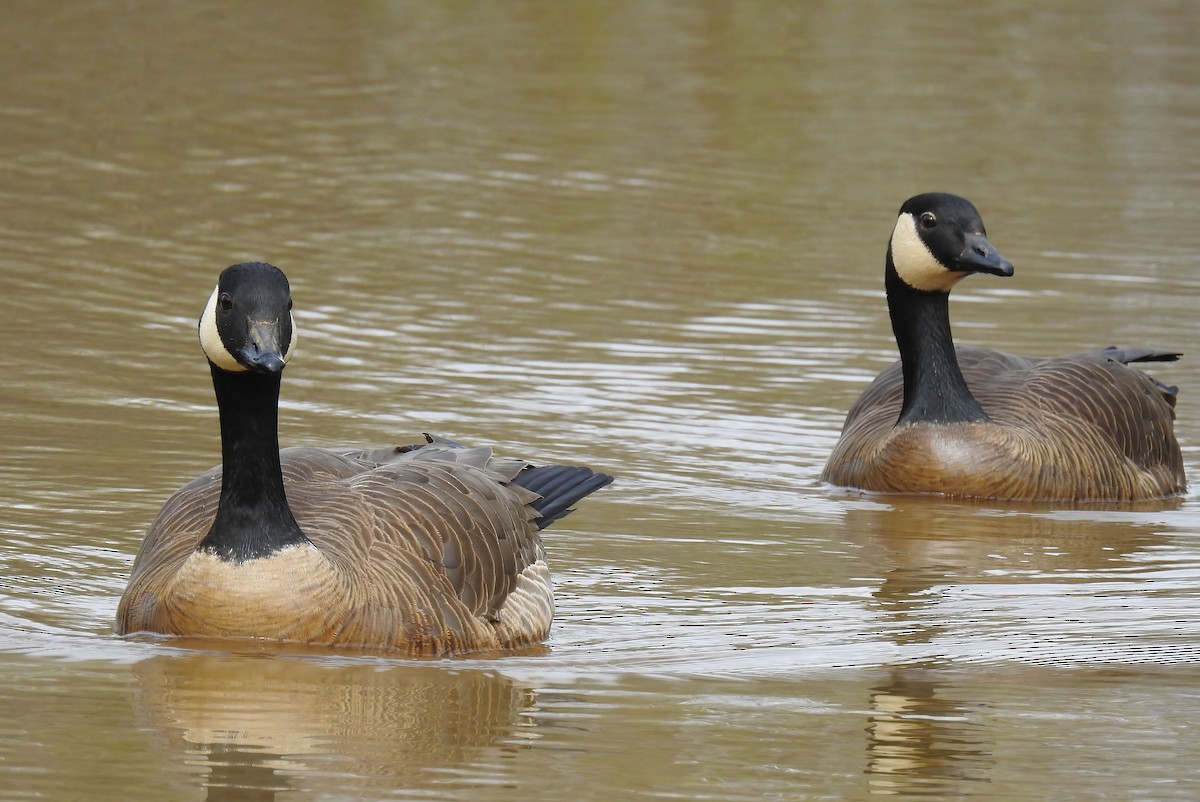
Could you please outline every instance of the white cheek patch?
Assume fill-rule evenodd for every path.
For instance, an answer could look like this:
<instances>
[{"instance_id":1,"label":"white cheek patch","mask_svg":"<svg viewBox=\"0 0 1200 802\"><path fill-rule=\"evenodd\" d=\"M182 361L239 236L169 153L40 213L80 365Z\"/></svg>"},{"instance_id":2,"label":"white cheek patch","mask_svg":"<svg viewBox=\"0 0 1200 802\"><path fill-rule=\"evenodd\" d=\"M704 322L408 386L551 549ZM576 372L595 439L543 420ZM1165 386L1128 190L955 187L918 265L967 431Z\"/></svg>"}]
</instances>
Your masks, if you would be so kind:
<instances>
[{"instance_id":1,"label":"white cheek patch","mask_svg":"<svg viewBox=\"0 0 1200 802\"><path fill-rule=\"evenodd\" d=\"M920 237L917 231L915 217L910 213L904 213L899 217L891 239L892 258L898 276L907 284L915 289L930 292L936 291L947 292L967 274L949 270L938 261Z\"/></svg>"},{"instance_id":2,"label":"white cheek patch","mask_svg":"<svg viewBox=\"0 0 1200 802\"><path fill-rule=\"evenodd\" d=\"M219 285L212 294L200 320L199 327L199 335L202 348L209 360L223 370L235 372L243 372L249 369L237 361L223 343L218 331L216 316L219 291Z\"/></svg>"},{"instance_id":3,"label":"white cheek patch","mask_svg":"<svg viewBox=\"0 0 1200 802\"><path fill-rule=\"evenodd\" d=\"M290 340L286 351L283 355L283 360L285 364L289 362L295 350L298 337L294 316L289 313L290 326L291 332Z\"/></svg>"}]
</instances>

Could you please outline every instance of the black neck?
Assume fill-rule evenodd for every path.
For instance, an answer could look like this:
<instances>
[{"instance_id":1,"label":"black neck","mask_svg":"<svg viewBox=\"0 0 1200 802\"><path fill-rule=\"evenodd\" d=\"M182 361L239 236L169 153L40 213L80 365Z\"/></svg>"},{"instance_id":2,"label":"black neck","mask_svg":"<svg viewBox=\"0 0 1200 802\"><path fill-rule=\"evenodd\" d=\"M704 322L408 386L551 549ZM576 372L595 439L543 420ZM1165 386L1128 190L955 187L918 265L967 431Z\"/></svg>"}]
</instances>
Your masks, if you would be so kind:
<instances>
[{"instance_id":1,"label":"black neck","mask_svg":"<svg viewBox=\"0 0 1200 802\"><path fill-rule=\"evenodd\" d=\"M902 362L904 386L904 401L897 425L920 422L933 423L985 422L991 420L970 392L959 366L951 333L948 310L949 292L916 290L902 281L897 274L889 251L885 281L890 315Z\"/></svg>"},{"instance_id":2,"label":"black neck","mask_svg":"<svg viewBox=\"0 0 1200 802\"><path fill-rule=\"evenodd\" d=\"M198 548L215 554L223 559L238 562L267 556L286 546L307 542L288 505L283 484L278 441L278 404L281 374L252 372L234 373L210 366L219 410L222 447L222 482L219 506L211 529Z\"/></svg>"}]
</instances>

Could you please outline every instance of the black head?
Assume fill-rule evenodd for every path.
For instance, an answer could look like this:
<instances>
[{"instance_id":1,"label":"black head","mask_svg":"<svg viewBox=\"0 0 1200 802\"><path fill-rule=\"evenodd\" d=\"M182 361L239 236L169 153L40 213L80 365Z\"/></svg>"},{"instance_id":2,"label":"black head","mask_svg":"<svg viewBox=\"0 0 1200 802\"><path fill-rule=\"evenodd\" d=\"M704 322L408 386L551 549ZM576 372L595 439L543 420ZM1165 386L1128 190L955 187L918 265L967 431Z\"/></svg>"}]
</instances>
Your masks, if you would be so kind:
<instances>
[{"instance_id":1,"label":"black head","mask_svg":"<svg viewBox=\"0 0 1200 802\"><path fill-rule=\"evenodd\" d=\"M282 370L294 351L296 340L289 283L283 272L272 265L260 261L231 265L221 273L217 285L199 321L199 334L203 350L211 363L224 371L276 373Z\"/></svg>"},{"instance_id":2,"label":"black head","mask_svg":"<svg viewBox=\"0 0 1200 802\"><path fill-rule=\"evenodd\" d=\"M911 198L903 204L890 242L889 251L896 274L906 284L915 289L930 292L947 292L960 280L971 273L986 273L1005 277L1013 275L1013 266L999 254L987 239L982 219L973 204L961 197L945 193L928 193Z\"/></svg>"}]
</instances>

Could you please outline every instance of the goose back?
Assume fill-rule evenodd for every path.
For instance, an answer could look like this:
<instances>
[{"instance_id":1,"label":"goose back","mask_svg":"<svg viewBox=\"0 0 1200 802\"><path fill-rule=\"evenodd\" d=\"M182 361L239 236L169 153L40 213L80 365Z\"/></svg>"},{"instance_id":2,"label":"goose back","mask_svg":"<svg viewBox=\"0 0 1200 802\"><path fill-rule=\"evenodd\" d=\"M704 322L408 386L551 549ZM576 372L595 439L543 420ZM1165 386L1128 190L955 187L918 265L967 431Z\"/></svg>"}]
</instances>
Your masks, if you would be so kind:
<instances>
[{"instance_id":1,"label":"goose back","mask_svg":"<svg viewBox=\"0 0 1200 802\"><path fill-rule=\"evenodd\" d=\"M1112 348L1068 356L1045 358L1027 357L961 345L956 350L959 366L971 393L990 418L989 422L896 425L905 394L902 367L898 361L881 373L849 410L840 440L831 455L822 478L832 484L883 492L908 493L935 492L950 496L1017 499L1128 500L1163 497L1181 492L1185 486L1181 452L1173 434L1175 388L1167 387L1127 363L1172 360L1179 355L1156 351Z\"/></svg>"}]
</instances>

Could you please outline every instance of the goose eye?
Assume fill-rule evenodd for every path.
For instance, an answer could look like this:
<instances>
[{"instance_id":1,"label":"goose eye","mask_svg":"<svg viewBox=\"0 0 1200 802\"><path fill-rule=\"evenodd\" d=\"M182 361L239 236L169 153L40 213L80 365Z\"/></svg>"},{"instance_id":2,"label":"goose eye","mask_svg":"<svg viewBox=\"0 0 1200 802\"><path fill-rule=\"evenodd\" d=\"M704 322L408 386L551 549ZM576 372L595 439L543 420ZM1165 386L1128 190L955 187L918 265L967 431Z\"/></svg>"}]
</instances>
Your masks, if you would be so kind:
<instances>
[{"instance_id":1,"label":"goose eye","mask_svg":"<svg viewBox=\"0 0 1200 802\"><path fill-rule=\"evenodd\" d=\"M220 309L225 312L231 311L233 307L233 302L231 296L227 293L222 293L220 296L218 301Z\"/></svg>"},{"instance_id":2,"label":"goose eye","mask_svg":"<svg viewBox=\"0 0 1200 802\"><path fill-rule=\"evenodd\" d=\"M287 306L287 310L290 312L293 308L293 302L291 298L289 298Z\"/></svg>"},{"instance_id":3,"label":"goose eye","mask_svg":"<svg viewBox=\"0 0 1200 802\"><path fill-rule=\"evenodd\" d=\"M937 217L931 212L925 212L920 215L920 224L922 228L928 230L934 228L937 224Z\"/></svg>"}]
</instances>

